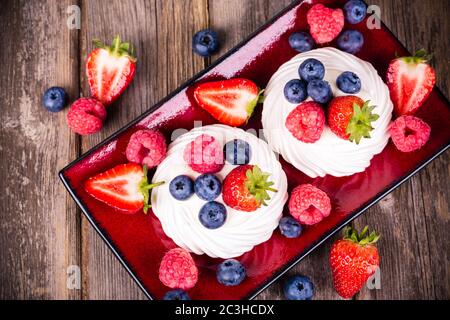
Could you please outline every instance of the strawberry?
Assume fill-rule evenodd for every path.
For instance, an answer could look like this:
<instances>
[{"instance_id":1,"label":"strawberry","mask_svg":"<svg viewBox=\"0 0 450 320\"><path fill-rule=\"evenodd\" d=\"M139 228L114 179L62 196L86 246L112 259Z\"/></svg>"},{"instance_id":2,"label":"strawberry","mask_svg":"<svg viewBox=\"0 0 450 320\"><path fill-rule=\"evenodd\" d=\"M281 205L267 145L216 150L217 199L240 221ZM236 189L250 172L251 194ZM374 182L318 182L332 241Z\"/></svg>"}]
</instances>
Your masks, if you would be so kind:
<instances>
[{"instance_id":1,"label":"strawberry","mask_svg":"<svg viewBox=\"0 0 450 320\"><path fill-rule=\"evenodd\" d=\"M348 299L354 296L363 286L367 281L375 272L379 265L380 260L377 248L374 245L378 240L380 236L373 232L366 236L369 227L366 226L360 234L350 227L345 229L343 239L336 241L332 246L329 260L333 276L334 286L338 294L343 298Z\"/></svg>"},{"instance_id":2,"label":"strawberry","mask_svg":"<svg viewBox=\"0 0 450 320\"><path fill-rule=\"evenodd\" d=\"M270 187L275 183L267 181L267 180L270 175L262 172L258 166L248 165L242 165L232 170L226 177L223 182L222 191L222 196L225 204L234 209L249 212L255 211L262 205L267 205L265 201L271 199L267 192L267 191L276 192L278 191Z\"/></svg>"},{"instance_id":3,"label":"strawberry","mask_svg":"<svg viewBox=\"0 0 450 320\"><path fill-rule=\"evenodd\" d=\"M211 114L216 119L220 122L232 126L240 126L246 123L252 114L256 106L259 102L260 92L256 84L248 79L235 79L204 83L197 86L194 92L195 99L199 106Z\"/></svg>"},{"instance_id":4,"label":"strawberry","mask_svg":"<svg viewBox=\"0 0 450 320\"><path fill-rule=\"evenodd\" d=\"M134 213L142 209L146 213L150 207L149 202L149 191L153 188L163 184L164 182L149 184L147 176L147 168L134 163L128 163L119 165L107 171L90 178L84 183L84 187L87 193L98 200L120 210Z\"/></svg>"},{"instance_id":5,"label":"strawberry","mask_svg":"<svg viewBox=\"0 0 450 320\"><path fill-rule=\"evenodd\" d=\"M379 115L372 113L375 107L369 105L369 101L364 102L361 98L354 96L342 96L333 99L329 104L328 109L328 123L331 131L341 138L359 144L362 138L370 138L370 134L373 128L371 123L375 121L379 118Z\"/></svg>"},{"instance_id":6,"label":"strawberry","mask_svg":"<svg viewBox=\"0 0 450 320\"><path fill-rule=\"evenodd\" d=\"M104 44L98 40L94 40L94 44L96 48L89 55L86 62L86 67L87 77L92 97L98 100L106 106L115 101L119 96L129 85L133 79L135 72L136 59L133 55L135 51L129 43L122 43L119 36L116 36L113 41L110 47Z\"/></svg>"},{"instance_id":7,"label":"strawberry","mask_svg":"<svg viewBox=\"0 0 450 320\"><path fill-rule=\"evenodd\" d=\"M394 105L394 110L398 116L415 113L421 106L431 93L435 84L435 71L427 62L429 58L424 50L420 50L412 57L404 57L395 59L390 63L387 74L387 82L390 92L391 99Z\"/></svg>"}]
</instances>

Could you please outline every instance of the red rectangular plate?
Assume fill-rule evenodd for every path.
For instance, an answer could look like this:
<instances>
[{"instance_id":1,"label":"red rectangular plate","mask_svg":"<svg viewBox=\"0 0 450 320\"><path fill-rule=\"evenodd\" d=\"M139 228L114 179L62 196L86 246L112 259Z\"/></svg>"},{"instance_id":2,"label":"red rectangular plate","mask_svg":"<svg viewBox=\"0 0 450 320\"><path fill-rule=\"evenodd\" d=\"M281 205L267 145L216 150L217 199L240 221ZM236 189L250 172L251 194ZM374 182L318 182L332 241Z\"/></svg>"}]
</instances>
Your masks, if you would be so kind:
<instances>
[{"instance_id":1,"label":"red rectangular plate","mask_svg":"<svg viewBox=\"0 0 450 320\"><path fill-rule=\"evenodd\" d=\"M263 88L280 65L297 54L288 44L288 37L293 31L307 30L306 13L311 4L296 1L243 42L233 49L211 66L196 76L155 106L62 170L60 176L65 186L94 227L149 298L160 299L168 289L158 280L158 268L164 252L176 246L163 232L158 219L150 212L146 215L142 213L129 215L118 212L89 196L80 186L89 177L127 161L124 152L130 135L138 129L147 128L159 128L169 139L173 130L180 128L191 129L194 125L194 120L202 121L203 125L211 124L216 121L193 103L191 85L198 81L238 77L250 78ZM301 183L313 183L326 192L332 200L333 210L330 216L315 226L307 227L298 239L287 239L275 232L271 239L238 258L247 268L248 277L241 285L234 287L220 287L215 278L215 267L219 260L201 256L194 256L200 271L200 281L189 293L193 299L236 299L253 298L328 238L421 169L449 147L450 135L450 114L449 103L436 87L418 115L431 126L431 137L427 145L417 152L405 154L400 152L390 143L383 152L372 160L371 165L365 172L348 177L340 178L329 176L312 180L281 159L282 165L289 178L289 190ZM382 29L368 30L364 22L352 27L361 31L365 38L365 46L357 56L372 63L383 79L390 61L398 55L408 55L407 51L383 24ZM261 105L246 128L261 129ZM342 7L345 1L326 0L320 1L331 7Z\"/></svg>"}]
</instances>

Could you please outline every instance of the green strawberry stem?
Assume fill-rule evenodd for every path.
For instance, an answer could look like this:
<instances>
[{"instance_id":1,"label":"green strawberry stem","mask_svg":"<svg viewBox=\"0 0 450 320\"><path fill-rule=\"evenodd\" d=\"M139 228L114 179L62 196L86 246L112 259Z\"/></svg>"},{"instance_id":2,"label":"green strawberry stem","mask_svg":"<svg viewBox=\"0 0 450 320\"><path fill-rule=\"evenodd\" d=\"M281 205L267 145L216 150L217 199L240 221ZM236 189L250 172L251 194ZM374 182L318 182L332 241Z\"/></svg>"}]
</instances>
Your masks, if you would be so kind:
<instances>
[{"instance_id":1,"label":"green strawberry stem","mask_svg":"<svg viewBox=\"0 0 450 320\"><path fill-rule=\"evenodd\" d=\"M376 106L370 106L370 101L366 101L362 107L355 103L353 105L353 115L348 124L346 129L346 133L350 135L349 137L349 141L359 144L362 138L370 138L370 134L373 129L371 123L379 119L379 115L372 113L375 107Z\"/></svg>"},{"instance_id":2,"label":"green strawberry stem","mask_svg":"<svg viewBox=\"0 0 450 320\"><path fill-rule=\"evenodd\" d=\"M247 122L253 113L256 106L264 102L264 96L263 94L265 90L264 89L259 91L257 97L251 101L248 105L246 110L248 115Z\"/></svg>"},{"instance_id":3,"label":"green strawberry stem","mask_svg":"<svg viewBox=\"0 0 450 320\"><path fill-rule=\"evenodd\" d=\"M405 63L410 64L418 64L427 62L431 60L432 56L430 53L429 55L425 49L421 49L417 51L414 56L406 57L404 57L398 58L404 61Z\"/></svg>"},{"instance_id":4,"label":"green strawberry stem","mask_svg":"<svg viewBox=\"0 0 450 320\"><path fill-rule=\"evenodd\" d=\"M123 42L123 44L120 40L120 36L118 34L113 40L110 47L106 45L98 39L93 39L93 43L96 48L100 48L108 51L112 56L119 57L128 57L132 62L136 62L137 60L135 56L134 47L127 42Z\"/></svg>"},{"instance_id":5,"label":"green strawberry stem","mask_svg":"<svg viewBox=\"0 0 450 320\"><path fill-rule=\"evenodd\" d=\"M353 242L362 246L370 245L375 243L379 240L380 236L380 235L373 231L368 235L367 234L369 229L366 225L363 230L358 234L357 230L353 229L352 227L348 227L344 229L343 233L344 235L343 239L345 240L349 240Z\"/></svg>"},{"instance_id":6,"label":"green strawberry stem","mask_svg":"<svg viewBox=\"0 0 450 320\"><path fill-rule=\"evenodd\" d=\"M139 188L140 192L143 194L144 198L144 205L143 209L144 213L147 213L149 208L151 208L151 206L149 203L150 194L150 190L154 188L162 185L165 183L164 181L151 184L148 183L148 179L147 175L148 173L148 169L146 165L144 165L143 168L144 175L143 178L140 183Z\"/></svg>"},{"instance_id":7,"label":"green strawberry stem","mask_svg":"<svg viewBox=\"0 0 450 320\"><path fill-rule=\"evenodd\" d=\"M249 192L254 196L258 203L262 205L267 206L265 201L271 199L267 191L278 192L277 190L271 187L274 183L270 181L267 181L270 175L270 174L262 172L258 166L253 166L253 168L246 171L246 175L247 181L246 179L245 185Z\"/></svg>"}]
</instances>

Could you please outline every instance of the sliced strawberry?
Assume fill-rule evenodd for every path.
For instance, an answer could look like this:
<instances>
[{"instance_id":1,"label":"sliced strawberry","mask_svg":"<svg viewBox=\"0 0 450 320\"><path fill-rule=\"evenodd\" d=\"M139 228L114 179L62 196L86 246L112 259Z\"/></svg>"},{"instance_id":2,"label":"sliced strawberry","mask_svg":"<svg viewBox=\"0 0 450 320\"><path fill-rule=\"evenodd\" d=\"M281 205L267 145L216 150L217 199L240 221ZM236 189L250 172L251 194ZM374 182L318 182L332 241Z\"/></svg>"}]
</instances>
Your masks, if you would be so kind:
<instances>
[{"instance_id":1,"label":"sliced strawberry","mask_svg":"<svg viewBox=\"0 0 450 320\"><path fill-rule=\"evenodd\" d=\"M204 83L197 86L194 92L194 96L199 106L211 114L216 119L222 123L232 126L240 126L246 123L252 114L259 101L260 92L257 86L250 80L238 78L234 79L214 82Z\"/></svg>"},{"instance_id":2,"label":"sliced strawberry","mask_svg":"<svg viewBox=\"0 0 450 320\"><path fill-rule=\"evenodd\" d=\"M150 205L148 204L149 198L149 190L164 183L148 184L147 173L146 167L142 168L139 164L130 163L117 166L107 171L90 178L84 184L85 190L93 197L117 209L134 213L142 209L146 213Z\"/></svg>"},{"instance_id":3,"label":"sliced strawberry","mask_svg":"<svg viewBox=\"0 0 450 320\"><path fill-rule=\"evenodd\" d=\"M86 66L87 76L91 93L93 97L101 102L106 106L115 101L119 96L128 86L131 82L134 76L136 59L133 55L133 49L129 43L121 43L119 35L115 37L110 47L102 43L98 40L94 40L95 50L91 52L87 59Z\"/></svg>"},{"instance_id":4,"label":"sliced strawberry","mask_svg":"<svg viewBox=\"0 0 450 320\"><path fill-rule=\"evenodd\" d=\"M393 60L390 65L387 74L387 84L389 88L391 97L395 111L398 116L415 113L427 98L432 91L435 84L435 71L427 62L428 57L424 50L420 50L412 57L404 57Z\"/></svg>"}]
</instances>

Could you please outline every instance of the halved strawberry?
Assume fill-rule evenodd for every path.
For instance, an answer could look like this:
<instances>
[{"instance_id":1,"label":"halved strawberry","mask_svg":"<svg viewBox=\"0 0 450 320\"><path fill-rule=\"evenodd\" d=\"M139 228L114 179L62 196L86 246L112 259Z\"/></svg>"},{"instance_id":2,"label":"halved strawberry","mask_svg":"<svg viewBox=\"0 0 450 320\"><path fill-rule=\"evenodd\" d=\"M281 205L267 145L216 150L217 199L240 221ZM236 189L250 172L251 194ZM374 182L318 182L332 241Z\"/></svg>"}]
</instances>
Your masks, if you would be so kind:
<instances>
[{"instance_id":1,"label":"halved strawberry","mask_svg":"<svg viewBox=\"0 0 450 320\"><path fill-rule=\"evenodd\" d=\"M237 78L235 79L204 83L197 86L194 92L194 96L199 106L211 114L216 119L222 123L232 126L240 126L246 123L252 114L259 101L260 92L256 84L251 81L246 79Z\"/></svg>"},{"instance_id":2,"label":"halved strawberry","mask_svg":"<svg viewBox=\"0 0 450 320\"><path fill-rule=\"evenodd\" d=\"M116 36L113 41L110 47L104 44L98 40L94 40L95 49L89 55L86 62L86 67L87 77L92 97L100 101L106 106L115 101L119 96L128 86L131 82L134 76L136 59L133 55L134 51L133 47L128 43L122 43L119 36Z\"/></svg>"},{"instance_id":3,"label":"halved strawberry","mask_svg":"<svg viewBox=\"0 0 450 320\"><path fill-rule=\"evenodd\" d=\"M85 190L94 198L120 210L134 213L142 209L146 213L150 207L149 203L149 191L153 188L163 184L164 182L149 184L147 176L147 168L134 163L122 164L88 179L84 184Z\"/></svg>"},{"instance_id":4,"label":"halved strawberry","mask_svg":"<svg viewBox=\"0 0 450 320\"><path fill-rule=\"evenodd\" d=\"M427 98L432 91L435 84L435 72L433 68L427 64L428 58L425 50L420 50L412 57L404 57L393 60L390 65L387 74L387 84L389 88L392 102L393 102L395 111L398 116L415 113Z\"/></svg>"}]
</instances>

